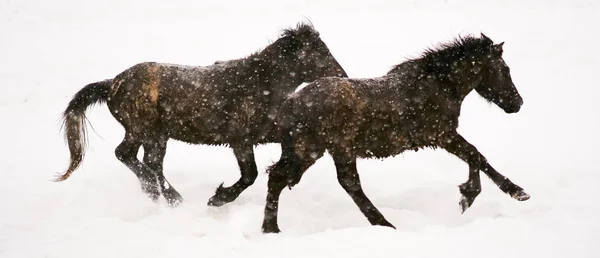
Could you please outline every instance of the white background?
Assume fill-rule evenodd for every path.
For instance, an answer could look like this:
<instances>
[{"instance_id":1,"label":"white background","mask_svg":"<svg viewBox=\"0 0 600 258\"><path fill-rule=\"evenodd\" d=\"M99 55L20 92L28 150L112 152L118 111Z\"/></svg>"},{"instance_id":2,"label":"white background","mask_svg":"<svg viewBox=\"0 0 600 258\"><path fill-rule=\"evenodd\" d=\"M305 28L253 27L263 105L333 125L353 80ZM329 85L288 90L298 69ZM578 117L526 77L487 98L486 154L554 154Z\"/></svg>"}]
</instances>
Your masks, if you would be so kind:
<instances>
[{"instance_id":1,"label":"white background","mask_svg":"<svg viewBox=\"0 0 600 258\"><path fill-rule=\"evenodd\" d=\"M599 117L599 9L596 1L449 1L275 1L77 1L73 0L31 1L0 0L0 188L0 257L422 257L598 257L600 250L600 212ZM278 37L282 29L310 19L338 61L351 77L376 77L384 74L394 65L420 54L422 50L460 35L484 33L498 43L504 41L504 57L525 103L519 113L508 115L473 92L464 102L459 131L487 157L491 164L533 196L528 202L516 202L482 176L483 192L465 214L459 214L457 185L467 180L468 165L442 150L411 152L383 160L360 160L358 166L365 192L397 230L371 226L337 182L331 158L327 155L312 166L297 187L282 193L279 224L282 234L264 236L260 230L266 193L266 167L279 159L280 149L278 143L256 147L259 179L234 202L218 209L205 205L219 183L232 184L240 176L232 151L226 147L194 146L170 140L165 161L165 175L187 200L177 209L168 208L163 199L157 205L142 194L136 177L114 157L114 149L123 138L123 129L102 105L87 114L96 131L90 129L90 146L82 166L66 182L56 183L49 181L68 166L68 149L59 130L59 117L73 94L88 83L112 77L138 62L151 61L196 65L243 57L268 45Z\"/></svg>"}]
</instances>

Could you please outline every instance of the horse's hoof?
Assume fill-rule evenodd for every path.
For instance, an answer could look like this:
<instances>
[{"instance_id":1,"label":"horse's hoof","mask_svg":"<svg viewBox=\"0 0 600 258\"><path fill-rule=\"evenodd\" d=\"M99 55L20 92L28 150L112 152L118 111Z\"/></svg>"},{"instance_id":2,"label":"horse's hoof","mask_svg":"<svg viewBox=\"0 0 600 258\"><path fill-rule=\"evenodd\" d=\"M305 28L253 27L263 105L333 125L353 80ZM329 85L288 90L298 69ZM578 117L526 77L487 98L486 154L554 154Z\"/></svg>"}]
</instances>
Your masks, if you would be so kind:
<instances>
[{"instance_id":1,"label":"horse's hoof","mask_svg":"<svg viewBox=\"0 0 600 258\"><path fill-rule=\"evenodd\" d=\"M212 197L211 197L208 202L207 205L217 207L219 207L227 203L227 202L220 198L216 195Z\"/></svg>"},{"instance_id":2,"label":"horse's hoof","mask_svg":"<svg viewBox=\"0 0 600 258\"><path fill-rule=\"evenodd\" d=\"M396 229L396 227L384 218L382 218L380 219L371 221L371 224L374 226L381 226L390 227L394 229Z\"/></svg>"},{"instance_id":3,"label":"horse's hoof","mask_svg":"<svg viewBox=\"0 0 600 258\"><path fill-rule=\"evenodd\" d=\"M391 227L390 228L396 229L396 227L390 223L386 221L387 223L381 226Z\"/></svg>"},{"instance_id":4,"label":"horse's hoof","mask_svg":"<svg viewBox=\"0 0 600 258\"><path fill-rule=\"evenodd\" d=\"M279 228L278 229L278 225L274 223L266 224L263 223L262 230L264 234L275 233L279 233L281 232Z\"/></svg>"},{"instance_id":5,"label":"horse's hoof","mask_svg":"<svg viewBox=\"0 0 600 258\"><path fill-rule=\"evenodd\" d=\"M158 202L158 200L160 196L160 192L157 186L150 183L143 183L141 187L143 192L154 202Z\"/></svg>"},{"instance_id":6,"label":"horse's hoof","mask_svg":"<svg viewBox=\"0 0 600 258\"><path fill-rule=\"evenodd\" d=\"M183 197L176 191L171 189L163 191L163 195L165 198L170 207L176 207L183 202Z\"/></svg>"},{"instance_id":7,"label":"horse's hoof","mask_svg":"<svg viewBox=\"0 0 600 258\"><path fill-rule=\"evenodd\" d=\"M511 196L515 199L519 201L525 201L529 199L530 199L531 196L523 191L524 190L520 190L516 192Z\"/></svg>"},{"instance_id":8,"label":"horse's hoof","mask_svg":"<svg viewBox=\"0 0 600 258\"><path fill-rule=\"evenodd\" d=\"M481 190L481 189L480 185L474 186L474 184L468 181L458 186L461 194L462 194L461 198L459 202L461 209L461 214L463 214L473 203L476 197L480 194Z\"/></svg>"},{"instance_id":9,"label":"horse's hoof","mask_svg":"<svg viewBox=\"0 0 600 258\"><path fill-rule=\"evenodd\" d=\"M465 197L464 195L463 195L460 200L459 203L461 207L461 214L465 214L463 213L473 204L474 200L474 198Z\"/></svg>"},{"instance_id":10,"label":"horse's hoof","mask_svg":"<svg viewBox=\"0 0 600 258\"><path fill-rule=\"evenodd\" d=\"M209 200L207 204L211 206L219 207L230 202L233 202L237 197L237 195L228 188L223 187L223 183L221 183L217 189L214 196L212 196Z\"/></svg>"}]
</instances>

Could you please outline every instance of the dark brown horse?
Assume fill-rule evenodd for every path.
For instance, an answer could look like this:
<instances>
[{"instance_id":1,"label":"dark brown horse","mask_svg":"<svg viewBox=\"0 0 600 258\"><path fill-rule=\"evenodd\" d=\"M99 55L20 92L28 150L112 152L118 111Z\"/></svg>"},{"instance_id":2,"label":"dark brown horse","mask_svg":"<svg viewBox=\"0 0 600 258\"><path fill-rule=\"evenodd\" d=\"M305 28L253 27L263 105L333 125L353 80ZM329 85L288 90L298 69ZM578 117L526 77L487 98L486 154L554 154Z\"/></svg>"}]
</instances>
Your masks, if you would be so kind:
<instances>
[{"instance_id":1,"label":"dark brown horse","mask_svg":"<svg viewBox=\"0 0 600 258\"><path fill-rule=\"evenodd\" d=\"M301 84L326 76L347 76L317 32L311 25L299 24L296 29L286 29L281 37L263 50L241 59L217 62L209 66L187 66L149 62L138 64L122 72L114 78L87 85L75 95L64 112L64 125L71 155L70 166L66 172L58 177L57 181L65 180L78 168L84 156L86 137L84 121L86 109L93 104L106 102L111 113L126 130L124 141L115 150L116 157L138 176L143 189L153 200L157 200L161 192L170 205L177 205L183 198L168 182L163 174L163 163L168 139L174 139L194 144L227 145L232 148L241 171L241 178L231 187L219 186L215 194L209 201L209 205L219 206L235 200L241 192L254 183L257 173L253 149L254 145L279 142L279 130L275 123L276 113L285 98ZM145 148L143 162L139 161L136 156L141 145Z\"/></svg>"},{"instance_id":2,"label":"dark brown horse","mask_svg":"<svg viewBox=\"0 0 600 258\"><path fill-rule=\"evenodd\" d=\"M512 81L509 70L502 57L502 43L495 45L492 40L482 34L481 38L470 37L459 38L452 42L427 51L419 58L399 64L382 77L369 79L325 78L317 80L291 96L283 105L279 113L282 127L281 159L268 169L269 175L267 200L262 228L264 232L279 232L277 221L278 205L280 193L287 186L291 188L299 182L303 174L327 149L335 163L339 183L350 196L371 224L393 227L370 201L362 190L356 165L357 158L381 158L394 156L408 150L416 150L427 147L442 148L469 164L469 180L459 186L462 196L460 203L463 212L469 208L481 190L479 171L483 171L503 191L519 201L531 198L521 188L495 170L481 153L456 131L463 99L473 90L508 113L518 112L523 101Z\"/></svg>"}]
</instances>

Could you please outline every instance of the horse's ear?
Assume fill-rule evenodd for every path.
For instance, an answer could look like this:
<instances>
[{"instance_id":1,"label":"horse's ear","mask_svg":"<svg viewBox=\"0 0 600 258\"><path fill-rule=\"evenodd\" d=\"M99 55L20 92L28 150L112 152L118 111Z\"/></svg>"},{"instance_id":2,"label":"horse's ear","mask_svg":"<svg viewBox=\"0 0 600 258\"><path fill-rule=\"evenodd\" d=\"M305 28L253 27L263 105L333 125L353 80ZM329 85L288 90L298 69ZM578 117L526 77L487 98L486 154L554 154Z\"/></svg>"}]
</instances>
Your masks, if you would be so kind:
<instances>
[{"instance_id":1,"label":"horse's ear","mask_svg":"<svg viewBox=\"0 0 600 258\"><path fill-rule=\"evenodd\" d=\"M504 53L503 52L503 48L504 42L502 42L494 46L496 52L498 52L500 54Z\"/></svg>"},{"instance_id":2,"label":"horse's ear","mask_svg":"<svg viewBox=\"0 0 600 258\"><path fill-rule=\"evenodd\" d=\"M481 33L481 36L484 40L489 41L487 40L491 41L491 39L485 35L486 34Z\"/></svg>"}]
</instances>

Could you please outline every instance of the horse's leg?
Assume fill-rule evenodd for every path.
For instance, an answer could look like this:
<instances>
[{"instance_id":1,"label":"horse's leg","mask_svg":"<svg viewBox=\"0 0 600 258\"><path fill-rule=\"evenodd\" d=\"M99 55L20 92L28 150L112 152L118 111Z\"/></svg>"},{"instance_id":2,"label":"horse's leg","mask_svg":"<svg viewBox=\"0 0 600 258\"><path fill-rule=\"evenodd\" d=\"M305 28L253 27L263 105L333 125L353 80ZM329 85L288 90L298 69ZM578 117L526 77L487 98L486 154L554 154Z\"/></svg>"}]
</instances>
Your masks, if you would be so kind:
<instances>
[{"instance_id":1,"label":"horse's leg","mask_svg":"<svg viewBox=\"0 0 600 258\"><path fill-rule=\"evenodd\" d=\"M352 157L345 153L337 153L333 152L332 156L336 166L338 182L349 195L372 225L380 225L395 228L390 222L388 222L382 214L373 204L365 194L362 188L356 165L356 157Z\"/></svg>"},{"instance_id":2,"label":"horse's leg","mask_svg":"<svg viewBox=\"0 0 600 258\"><path fill-rule=\"evenodd\" d=\"M220 206L233 201L246 189L254 183L257 177L258 173L253 150L253 145L249 144L241 146L233 146L233 150L239 166L241 174L240 179L230 187L223 187L223 183L218 187L214 196L209 199L208 205L215 206Z\"/></svg>"},{"instance_id":3,"label":"horse's leg","mask_svg":"<svg viewBox=\"0 0 600 258\"><path fill-rule=\"evenodd\" d=\"M284 141L282 144L282 152L280 160L268 169L269 176L268 183L268 190L262 227L263 233L276 233L280 232L277 221L279 198L282 191L287 185L290 189L300 181L304 172L318 160L323 154L325 150L322 146L315 142L312 144L299 143L298 145L303 147L295 150L291 145L290 141Z\"/></svg>"},{"instance_id":4,"label":"horse's leg","mask_svg":"<svg viewBox=\"0 0 600 258\"><path fill-rule=\"evenodd\" d=\"M461 135L456 132L454 132L442 140L441 146L450 153L458 157L467 163L469 167L469 177L467 181L459 186L460 191L462 195L460 203L462 209L461 213L464 213L472 204L481 191L481 185L479 173L481 166L483 157L475 147L464 139Z\"/></svg>"},{"instance_id":5,"label":"horse's leg","mask_svg":"<svg viewBox=\"0 0 600 258\"><path fill-rule=\"evenodd\" d=\"M156 175L156 179L164 197L170 206L174 207L183 201L182 197L174 187L168 182L163 173L163 162L166 152L168 137L164 136L160 136L158 137L154 137L150 139L146 139L143 144L144 148L144 159L143 157L144 164L148 166Z\"/></svg>"},{"instance_id":6,"label":"horse's leg","mask_svg":"<svg viewBox=\"0 0 600 258\"><path fill-rule=\"evenodd\" d=\"M141 139L126 131L124 140L119 144L115 150L115 154L118 160L119 160L129 168L138 178L141 184L142 189L153 201L157 201L160 194L159 187L158 187L155 173L147 166L137 159L137 154L142 143Z\"/></svg>"},{"instance_id":7,"label":"horse's leg","mask_svg":"<svg viewBox=\"0 0 600 258\"><path fill-rule=\"evenodd\" d=\"M278 224L278 210L280 194L287 184L285 174L291 172L288 170L295 170L299 169L299 164L282 159L280 159L271 169L269 173L268 185L268 189L265 208L264 211L264 217L262 225L262 229L263 233L279 233L280 231Z\"/></svg>"},{"instance_id":8,"label":"horse's leg","mask_svg":"<svg viewBox=\"0 0 600 258\"><path fill-rule=\"evenodd\" d=\"M486 159L482 155L481 160L482 160L481 169L502 191L508 194L515 199L519 201L525 201L529 199L530 195L525 192L521 187L515 184L509 179L498 172L488 163Z\"/></svg>"}]
</instances>

